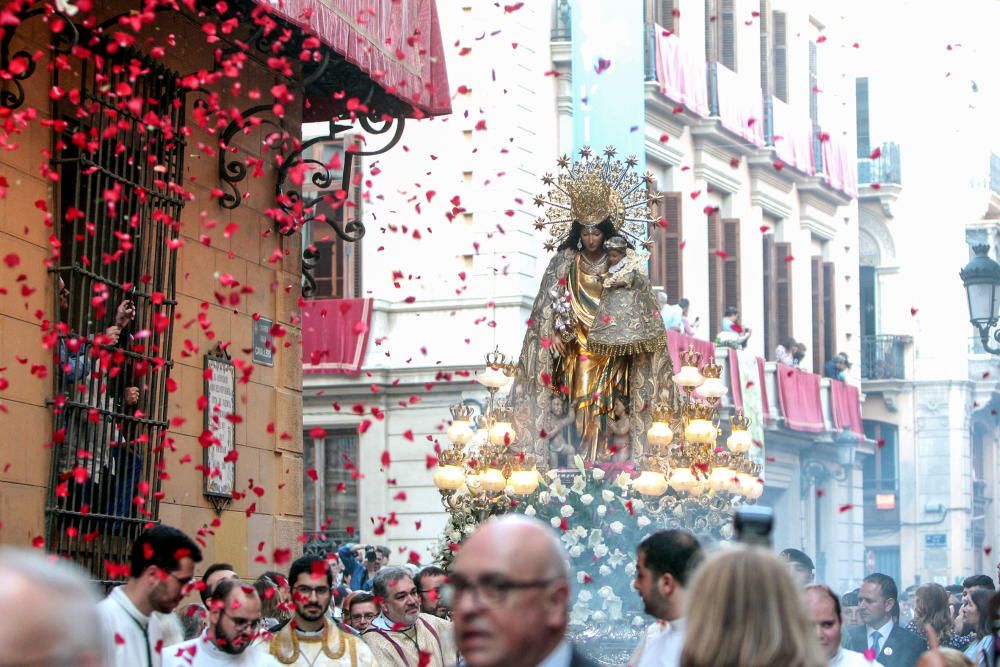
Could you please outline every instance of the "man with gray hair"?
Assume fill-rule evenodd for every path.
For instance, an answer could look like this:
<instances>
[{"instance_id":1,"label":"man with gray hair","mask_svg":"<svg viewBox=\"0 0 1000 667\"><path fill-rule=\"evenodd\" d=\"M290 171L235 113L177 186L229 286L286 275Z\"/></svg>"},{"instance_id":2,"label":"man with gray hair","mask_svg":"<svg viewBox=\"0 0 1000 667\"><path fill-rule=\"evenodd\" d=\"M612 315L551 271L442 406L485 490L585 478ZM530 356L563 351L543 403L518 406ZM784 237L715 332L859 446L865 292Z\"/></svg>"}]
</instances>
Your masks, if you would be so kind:
<instances>
[{"instance_id":1,"label":"man with gray hair","mask_svg":"<svg viewBox=\"0 0 1000 667\"><path fill-rule=\"evenodd\" d=\"M380 614L371 624L362 637L375 656L375 663L381 666L412 667L419 665L430 667L452 667L458 662L451 622L429 614L421 613L421 597L409 571L399 567L390 566L381 568L374 577L372 590L379 604Z\"/></svg>"},{"instance_id":2,"label":"man with gray hair","mask_svg":"<svg viewBox=\"0 0 1000 667\"><path fill-rule=\"evenodd\" d=\"M96 605L99 598L83 571L69 562L19 549L0 549L0 617L7 620L0 625L0 667L18 665L102 667L107 664L105 658L105 634Z\"/></svg>"},{"instance_id":3,"label":"man with gray hair","mask_svg":"<svg viewBox=\"0 0 1000 667\"><path fill-rule=\"evenodd\" d=\"M570 591L567 557L557 537L547 525L535 519L518 514L509 514L485 522L463 544L457 554L450 577L450 602L458 649L469 667L590 667L594 664L576 651L566 637Z\"/></svg>"}]
</instances>

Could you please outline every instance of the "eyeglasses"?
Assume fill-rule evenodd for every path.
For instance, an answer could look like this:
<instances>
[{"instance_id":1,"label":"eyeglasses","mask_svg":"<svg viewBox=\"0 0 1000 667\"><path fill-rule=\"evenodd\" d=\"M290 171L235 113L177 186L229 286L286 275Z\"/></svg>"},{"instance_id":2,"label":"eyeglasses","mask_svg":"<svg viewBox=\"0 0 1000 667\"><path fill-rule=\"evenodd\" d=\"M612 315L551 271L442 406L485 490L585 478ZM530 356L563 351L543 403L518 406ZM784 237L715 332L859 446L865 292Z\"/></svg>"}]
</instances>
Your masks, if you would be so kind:
<instances>
[{"instance_id":1,"label":"eyeglasses","mask_svg":"<svg viewBox=\"0 0 1000 667\"><path fill-rule=\"evenodd\" d=\"M252 632L255 632L259 630L262 624L262 619L248 619L235 617L223 612L223 616L227 617L232 621L236 630L239 631L244 629L248 629Z\"/></svg>"},{"instance_id":2,"label":"eyeglasses","mask_svg":"<svg viewBox=\"0 0 1000 667\"><path fill-rule=\"evenodd\" d=\"M488 575L483 577L477 582L470 581L460 576L452 575L448 583L443 588L443 599L453 609L460 597L468 593L475 592L482 603L489 606L496 606L504 604L512 591L546 587L556 580L551 578L542 580L517 581L494 575Z\"/></svg>"},{"instance_id":3,"label":"eyeglasses","mask_svg":"<svg viewBox=\"0 0 1000 667\"><path fill-rule=\"evenodd\" d=\"M439 586L441 585L435 587L426 589L421 589L419 592L422 594L429 594L433 592L439 597L441 596L443 586Z\"/></svg>"},{"instance_id":4,"label":"eyeglasses","mask_svg":"<svg viewBox=\"0 0 1000 667\"><path fill-rule=\"evenodd\" d=\"M177 576L172 572L168 571L164 569L163 571L170 577L176 580L182 587L182 588L190 586L194 580L194 576L190 576L182 578Z\"/></svg>"},{"instance_id":5,"label":"eyeglasses","mask_svg":"<svg viewBox=\"0 0 1000 667\"><path fill-rule=\"evenodd\" d=\"M331 588L327 586L309 587L300 585L293 588L294 593L304 598L308 598L315 594L317 598L331 594Z\"/></svg>"},{"instance_id":6,"label":"eyeglasses","mask_svg":"<svg viewBox=\"0 0 1000 667\"><path fill-rule=\"evenodd\" d=\"M366 613L362 614L351 614L349 617L350 620L355 622L364 620L365 621L372 621L377 617L377 613Z\"/></svg>"}]
</instances>

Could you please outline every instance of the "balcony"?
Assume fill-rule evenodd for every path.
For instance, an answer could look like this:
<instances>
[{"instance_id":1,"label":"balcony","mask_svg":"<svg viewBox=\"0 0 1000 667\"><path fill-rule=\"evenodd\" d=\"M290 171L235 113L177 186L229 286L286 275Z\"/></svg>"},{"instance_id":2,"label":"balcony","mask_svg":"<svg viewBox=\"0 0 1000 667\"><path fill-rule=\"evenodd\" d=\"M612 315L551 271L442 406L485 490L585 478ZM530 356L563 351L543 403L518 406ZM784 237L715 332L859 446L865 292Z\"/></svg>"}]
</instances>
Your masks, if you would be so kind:
<instances>
[{"instance_id":1,"label":"balcony","mask_svg":"<svg viewBox=\"0 0 1000 667\"><path fill-rule=\"evenodd\" d=\"M885 335L861 336L861 371L863 380L898 380L905 379L905 346L911 339L905 336Z\"/></svg>"},{"instance_id":2,"label":"balcony","mask_svg":"<svg viewBox=\"0 0 1000 667\"><path fill-rule=\"evenodd\" d=\"M901 185L901 163L899 146L892 142L882 143L879 156L874 158L868 157L858 159L858 181L860 185L883 184ZM994 164L991 159L991 182L994 174ZM1000 173L996 178L1000 181ZM995 186L994 191L1000 192Z\"/></svg>"}]
</instances>

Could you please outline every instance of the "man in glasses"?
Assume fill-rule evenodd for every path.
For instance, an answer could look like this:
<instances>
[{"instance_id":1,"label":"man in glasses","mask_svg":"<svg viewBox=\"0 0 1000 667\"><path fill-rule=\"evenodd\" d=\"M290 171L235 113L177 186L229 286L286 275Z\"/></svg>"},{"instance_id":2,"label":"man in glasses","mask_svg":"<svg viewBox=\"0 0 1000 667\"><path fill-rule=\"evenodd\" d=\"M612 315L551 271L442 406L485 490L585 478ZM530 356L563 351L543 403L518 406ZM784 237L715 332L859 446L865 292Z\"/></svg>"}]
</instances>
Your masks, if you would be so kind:
<instances>
[{"instance_id":1,"label":"man in glasses","mask_svg":"<svg viewBox=\"0 0 1000 667\"><path fill-rule=\"evenodd\" d=\"M422 612L446 619L450 619L450 610L442 599L442 588L447 579L447 573L441 568L434 565L428 565L420 570L413 579L420 595Z\"/></svg>"},{"instance_id":2,"label":"man in glasses","mask_svg":"<svg viewBox=\"0 0 1000 667\"><path fill-rule=\"evenodd\" d=\"M293 562L288 577L294 608L292 619L275 634L269 645L270 654L286 665L300 665L304 667L375 667L376 663L369 648L360 640L329 619L326 614L333 595L333 575L329 562L321 556L305 555Z\"/></svg>"},{"instance_id":3,"label":"man in glasses","mask_svg":"<svg viewBox=\"0 0 1000 667\"><path fill-rule=\"evenodd\" d=\"M371 623L378 615L378 607L373 594L366 591L356 591L349 594L344 600L342 616L345 624L360 634L367 630Z\"/></svg>"},{"instance_id":4,"label":"man in glasses","mask_svg":"<svg viewBox=\"0 0 1000 667\"><path fill-rule=\"evenodd\" d=\"M469 667L589 667L594 664L575 651L566 636L570 589L567 560L559 541L549 527L534 519L518 514L509 514L486 522L463 544L456 557L445 598L450 604L459 651Z\"/></svg>"},{"instance_id":5,"label":"man in glasses","mask_svg":"<svg viewBox=\"0 0 1000 667\"><path fill-rule=\"evenodd\" d=\"M260 632L261 620L261 607L260 600L253 586L244 584L237 579L225 578L215 585L209 602L208 625L200 636L165 649L163 653L163 667L276 667L279 663L260 647L250 648Z\"/></svg>"},{"instance_id":6,"label":"man in glasses","mask_svg":"<svg viewBox=\"0 0 1000 667\"><path fill-rule=\"evenodd\" d=\"M109 642L109 666L114 667L161 667L161 649L181 639L180 631L168 624L177 621L171 614L192 587L195 563L202 561L201 550L192 539L178 529L164 525L157 525L144 531L133 543L130 559L129 581L114 590L98 606Z\"/></svg>"},{"instance_id":7,"label":"man in glasses","mask_svg":"<svg viewBox=\"0 0 1000 667\"><path fill-rule=\"evenodd\" d=\"M452 667L458 662L451 622L422 612L419 592L408 570L393 566L381 568L374 578L372 591L379 602L380 612L363 635L363 639L371 649L379 667Z\"/></svg>"}]
</instances>

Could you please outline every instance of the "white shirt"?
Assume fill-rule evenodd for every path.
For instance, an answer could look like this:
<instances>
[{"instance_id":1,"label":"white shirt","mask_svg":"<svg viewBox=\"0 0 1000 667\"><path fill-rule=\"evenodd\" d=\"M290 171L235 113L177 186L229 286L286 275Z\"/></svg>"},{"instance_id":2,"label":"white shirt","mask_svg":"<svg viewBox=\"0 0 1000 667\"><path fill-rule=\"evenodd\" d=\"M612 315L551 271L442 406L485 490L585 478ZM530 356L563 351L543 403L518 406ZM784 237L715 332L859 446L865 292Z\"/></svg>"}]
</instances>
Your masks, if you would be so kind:
<instances>
[{"instance_id":1,"label":"white shirt","mask_svg":"<svg viewBox=\"0 0 1000 667\"><path fill-rule=\"evenodd\" d=\"M572 659L572 649L570 643L564 638L551 653L540 663L535 667L569 667Z\"/></svg>"},{"instance_id":2,"label":"white shirt","mask_svg":"<svg viewBox=\"0 0 1000 667\"><path fill-rule=\"evenodd\" d=\"M148 617L139 611L124 592L123 587L117 587L103 600L97 605L107 636L108 666L113 667L160 667L161 663L160 649L170 642L174 629L165 622L166 616L154 614Z\"/></svg>"},{"instance_id":3,"label":"white shirt","mask_svg":"<svg viewBox=\"0 0 1000 667\"><path fill-rule=\"evenodd\" d=\"M658 621L648 627L642 640L636 650L631 663L637 667L676 667L679 663L685 635L685 620L681 618L670 622Z\"/></svg>"},{"instance_id":4,"label":"white shirt","mask_svg":"<svg viewBox=\"0 0 1000 667\"><path fill-rule=\"evenodd\" d=\"M267 645L251 645L241 654L229 654L221 650L207 637L207 633L203 632L199 637L172 646L162 651L163 667L273 667L280 664L267 651Z\"/></svg>"},{"instance_id":5,"label":"white shirt","mask_svg":"<svg viewBox=\"0 0 1000 667\"><path fill-rule=\"evenodd\" d=\"M875 648L876 656L880 653L894 627L894 622L891 618L880 627L876 628L865 625L866 635L866 645L870 648ZM878 646L874 647L871 642L871 636L874 631L878 631L880 633L880 637L878 640Z\"/></svg>"},{"instance_id":6,"label":"white shirt","mask_svg":"<svg viewBox=\"0 0 1000 667\"><path fill-rule=\"evenodd\" d=\"M865 657L864 654L841 648L837 654L829 663L829 667L883 667L880 662L874 661L869 662ZM879 642L884 644L883 639Z\"/></svg>"}]
</instances>

